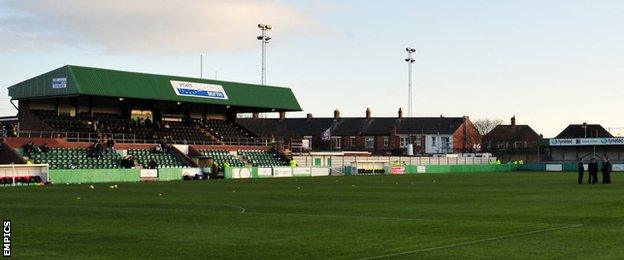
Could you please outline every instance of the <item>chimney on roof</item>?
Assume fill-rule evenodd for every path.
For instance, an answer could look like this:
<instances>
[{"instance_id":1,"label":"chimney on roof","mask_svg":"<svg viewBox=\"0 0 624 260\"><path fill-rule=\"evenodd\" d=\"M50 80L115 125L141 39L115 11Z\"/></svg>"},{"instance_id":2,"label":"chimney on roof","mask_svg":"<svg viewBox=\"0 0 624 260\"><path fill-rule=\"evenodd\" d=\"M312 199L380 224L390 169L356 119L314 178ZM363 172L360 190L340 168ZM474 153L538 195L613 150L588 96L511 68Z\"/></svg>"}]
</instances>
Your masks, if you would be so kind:
<instances>
[{"instance_id":1,"label":"chimney on roof","mask_svg":"<svg viewBox=\"0 0 624 260\"><path fill-rule=\"evenodd\" d=\"M367 108L366 113L367 114L365 114L367 119L370 119L371 117L371 112L370 108Z\"/></svg>"},{"instance_id":2,"label":"chimney on roof","mask_svg":"<svg viewBox=\"0 0 624 260\"><path fill-rule=\"evenodd\" d=\"M284 120L286 116L284 111L280 111L279 114L279 118L280 120Z\"/></svg>"},{"instance_id":3,"label":"chimney on roof","mask_svg":"<svg viewBox=\"0 0 624 260\"><path fill-rule=\"evenodd\" d=\"M313 119L313 114L311 113L307 113L306 117L308 120Z\"/></svg>"},{"instance_id":4,"label":"chimney on roof","mask_svg":"<svg viewBox=\"0 0 624 260\"><path fill-rule=\"evenodd\" d=\"M335 111L334 109L334 119L339 119L340 117L340 112L337 108Z\"/></svg>"},{"instance_id":5,"label":"chimney on roof","mask_svg":"<svg viewBox=\"0 0 624 260\"><path fill-rule=\"evenodd\" d=\"M259 113L257 112L253 112L252 114L252 118L255 119L259 119Z\"/></svg>"},{"instance_id":6,"label":"chimney on roof","mask_svg":"<svg viewBox=\"0 0 624 260\"><path fill-rule=\"evenodd\" d=\"M515 115L511 117L511 126L513 126L511 127L516 126L516 120Z\"/></svg>"},{"instance_id":7,"label":"chimney on roof","mask_svg":"<svg viewBox=\"0 0 624 260\"><path fill-rule=\"evenodd\" d=\"M398 117L399 119L403 118L403 113L402 108L399 108L398 113Z\"/></svg>"}]
</instances>

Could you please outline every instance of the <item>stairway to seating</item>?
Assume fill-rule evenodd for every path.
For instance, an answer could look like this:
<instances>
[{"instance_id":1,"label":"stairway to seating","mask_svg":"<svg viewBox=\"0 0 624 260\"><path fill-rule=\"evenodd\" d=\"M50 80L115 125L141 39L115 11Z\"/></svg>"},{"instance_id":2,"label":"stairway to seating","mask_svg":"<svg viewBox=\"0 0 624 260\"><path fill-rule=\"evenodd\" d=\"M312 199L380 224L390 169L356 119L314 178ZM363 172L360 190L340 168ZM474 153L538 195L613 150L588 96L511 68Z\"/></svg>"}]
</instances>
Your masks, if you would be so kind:
<instances>
[{"instance_id":1,"label":"stairway to seating","mask_svg":"<svg viewBox=\"0 0 624 260\"><path fill-rule=\"evenodd\" d=\"M153 158L158 165L158 168L185 168L190 167L184 161L175 154L170 152L157 153L152 150L140 149L131 149L126 153L134 156L136 162L147 167L147 165Z\"/></svg>"},{"instance_id":2,"label":"stairway to seating","mask_svg":"<svg viewBox=\"0 0 624 260\"><path fill-rule=\"evenodd\" d=\"M230 153L229 151L225 150L199 150L203 155L211 157L215 163L216 163L219 168L223 168L224 163L228 163L233 167L244 167L245 163L242 161L236 156Z\"/></svg>"},{"instance_id":3,"label":"stairway to seating","mask_svg":"<svg viewBox=\"0 0 624 260\"><path fill-rule=\"evenodd\" d=\"M251 163L255 166L260 167L288 166L290 163L284 160L276 153L271 151L255 150L241 150L237 152L240 155Z\"/></svg>"},{"instance_id":4,"label":"stairway to seating","mask_svg":"<svg viewBox=\"0 0 624 260\"><path fill-rule=\"evenodd\" d=\"M70 164L74 163L75 169L105 169L120 168L121 156L120 154L114 151L103 151L99 157L87 157L88 151L89 150L81 148L52 148L46 153L39 151L35 151L32 153L26 155L36 164L49 164L51 169L71 169Z\"/></svg>"}]
</instances>

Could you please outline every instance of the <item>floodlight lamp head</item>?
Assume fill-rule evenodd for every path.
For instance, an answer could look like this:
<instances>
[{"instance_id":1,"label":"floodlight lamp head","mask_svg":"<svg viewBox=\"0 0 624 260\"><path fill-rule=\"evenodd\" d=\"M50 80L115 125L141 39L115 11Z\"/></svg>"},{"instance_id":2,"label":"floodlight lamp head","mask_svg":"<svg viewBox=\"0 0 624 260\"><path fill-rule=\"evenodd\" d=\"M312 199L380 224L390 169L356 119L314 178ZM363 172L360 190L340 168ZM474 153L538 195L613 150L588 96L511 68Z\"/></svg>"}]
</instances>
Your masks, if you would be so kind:
<instances>
[{"instance_id":1,"label":"floodlight lamp head","mask_svg":"<svg viewBox=\"0 0 624 260\"><path fill-rule=\"evenodd\" d=\"M265 25L263 24L258 24L258 28L262 28L261 29L265 27Z\"/></svg>"},{"instance_id":2,"label":"floodlight lamp head","mask_svg":"<svg viewBox=\"0 0 624 260\"><path fill-rule=\"evenodd\" d=\"M265 37L265 41L267 41L271 40L271 37L267 37L269 36Z\"/></svg>"},{"instance_id":3,"label":"floodlight lamp head","mask_svg":"<svg viewBox=\"0 0 624 260\"><path fill-rule=\"evenodd\" d=\"M265 25L265 28L269 30L273 29L272 28L272 26L270 25Z\"/></svg>"},{"instance_id":4,"label":"floodlight lamp head","mask_svg":"<svg viewBox=\"0 0 624 260\"><path fill-rule=\"evenodd\" d=\"M259 40L262 40L263 38L263 36L257 36L258 41Z\"/></svg>"}]
</instances>

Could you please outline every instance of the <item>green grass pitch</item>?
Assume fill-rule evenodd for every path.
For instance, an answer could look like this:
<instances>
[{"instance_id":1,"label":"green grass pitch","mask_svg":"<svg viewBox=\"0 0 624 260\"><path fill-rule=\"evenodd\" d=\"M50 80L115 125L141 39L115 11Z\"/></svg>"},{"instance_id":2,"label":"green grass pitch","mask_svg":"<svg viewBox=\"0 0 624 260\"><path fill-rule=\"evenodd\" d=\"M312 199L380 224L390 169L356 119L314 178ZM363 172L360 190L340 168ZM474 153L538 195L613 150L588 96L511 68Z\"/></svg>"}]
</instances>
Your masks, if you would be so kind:
<instances>
[{"instance_id":1,"label":"green grass pitch","mask_svg":"<svg viewBox=\"0 0 624 260\"><path fill-rule=\"evenodd\" d=\"M537 173L516 172L480 174L427 174L403 176L361 176L202 181L192 182L117 183L117 190L108 187L114 184L74 185L56 185L45 187L0 187L0 217L12 219L12 252L14 257L115 258L182 258L327 259L406 258L429 259L502 258L506 259L575 258L624 258L624 179L620 173L613 174L614 184L578 185L574 173Z\"/></svg>"}]
</instances>

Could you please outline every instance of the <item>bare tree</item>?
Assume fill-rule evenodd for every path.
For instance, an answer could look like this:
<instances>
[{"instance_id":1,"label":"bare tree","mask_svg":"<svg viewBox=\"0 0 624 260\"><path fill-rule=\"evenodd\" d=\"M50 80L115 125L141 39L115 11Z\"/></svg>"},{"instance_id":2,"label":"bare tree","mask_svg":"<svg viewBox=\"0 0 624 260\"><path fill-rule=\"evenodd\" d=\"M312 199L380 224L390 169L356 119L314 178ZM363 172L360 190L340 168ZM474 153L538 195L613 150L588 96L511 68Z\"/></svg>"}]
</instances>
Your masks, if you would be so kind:
<instances>
[{"instance_id":1,"label":"bare tree","mask_svg":"<svg viewBox=\"0 0 624 260\"><path fill-rule=\"evenodd\" d=\"M503 119L492 119L487 118L483 119L478 119L473 122L474 125L477 129L481 135L485 135L495 128L497 126L503 123Z\"/></svg>"}]
</instances>

